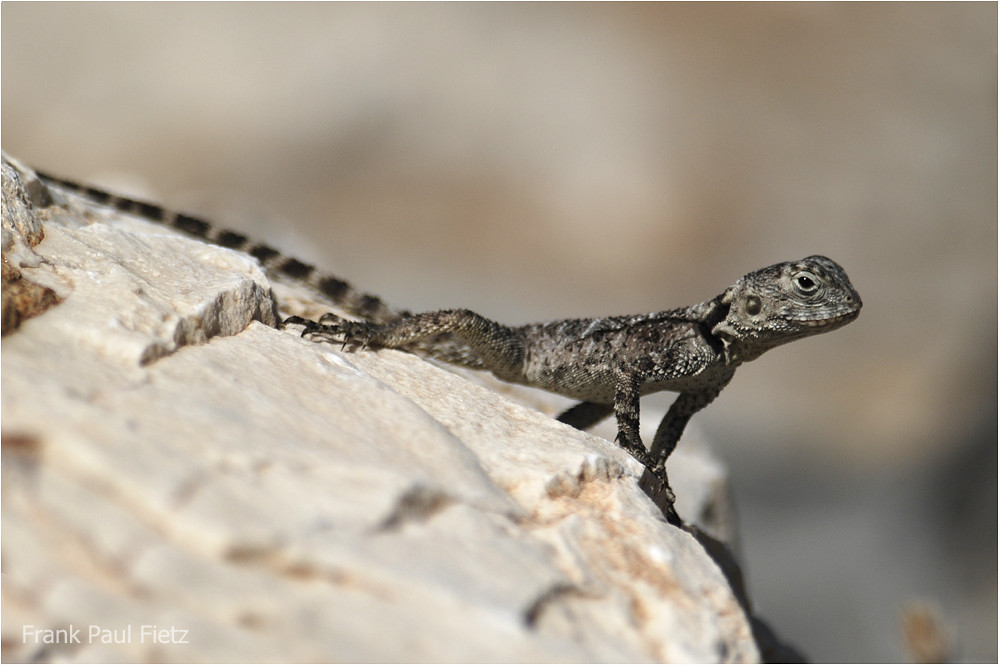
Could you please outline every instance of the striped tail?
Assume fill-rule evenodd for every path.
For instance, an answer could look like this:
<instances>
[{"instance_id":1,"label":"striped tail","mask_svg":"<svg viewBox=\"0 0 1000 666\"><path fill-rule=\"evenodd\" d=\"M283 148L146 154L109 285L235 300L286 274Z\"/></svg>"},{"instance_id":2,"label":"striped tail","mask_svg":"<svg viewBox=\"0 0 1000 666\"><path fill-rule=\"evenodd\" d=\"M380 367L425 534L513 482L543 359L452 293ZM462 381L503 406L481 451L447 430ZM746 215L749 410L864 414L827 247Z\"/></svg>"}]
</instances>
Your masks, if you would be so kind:
<instances>
[{"instance_id":1,"label":"striped tail","mask_svg":"<svg viewBox=\"0 0 1000 666\"><path fill-rule=\"evenodd\" d=\"M314 266L285 255L271 246L257 242L240 233L215 226L205 220L185 214L169 211L158 205L121 196L93 187L54 176L40 171L35 171L42 181L122 212L135 215L179 230L195 238L223 247L247 253L256 258L269 275L287 279L306 287L331 304L357 317L377 323L392 323L410 314L406 311L393 308L376 296L359 291L347 282L319 270Z\"/></svg>"}]
</instances>

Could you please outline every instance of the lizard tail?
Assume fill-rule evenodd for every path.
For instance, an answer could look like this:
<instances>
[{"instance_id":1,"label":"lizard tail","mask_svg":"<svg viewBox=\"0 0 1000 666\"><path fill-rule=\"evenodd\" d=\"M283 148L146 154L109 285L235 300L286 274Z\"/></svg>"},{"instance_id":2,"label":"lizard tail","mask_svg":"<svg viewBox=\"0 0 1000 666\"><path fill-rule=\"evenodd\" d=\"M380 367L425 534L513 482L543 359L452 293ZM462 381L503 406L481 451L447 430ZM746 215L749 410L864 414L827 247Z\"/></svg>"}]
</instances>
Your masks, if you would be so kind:
<instances>
[{"instance_id":1,"label":"lizard tail","mask_svg":"<svg viewBox=\"0 0 1000 666\"><path fill-rule=\"evenodd\" d=\"M344 280L322 272L312 265L286 255L269 245L257 242L242 234L228 229L217 227L203 219L182 213L169 211L159 205L118 195L87 185L35 170L36 175L45 183L125 213L137 215L147 220L177 229L195 238L249 254L259 261L269 275L286 279L306 287L326 301L350 314L375 323L393 323L409 315L408 311L395 309L376 296L360 291Z\"/></svg>"}]
</instances>

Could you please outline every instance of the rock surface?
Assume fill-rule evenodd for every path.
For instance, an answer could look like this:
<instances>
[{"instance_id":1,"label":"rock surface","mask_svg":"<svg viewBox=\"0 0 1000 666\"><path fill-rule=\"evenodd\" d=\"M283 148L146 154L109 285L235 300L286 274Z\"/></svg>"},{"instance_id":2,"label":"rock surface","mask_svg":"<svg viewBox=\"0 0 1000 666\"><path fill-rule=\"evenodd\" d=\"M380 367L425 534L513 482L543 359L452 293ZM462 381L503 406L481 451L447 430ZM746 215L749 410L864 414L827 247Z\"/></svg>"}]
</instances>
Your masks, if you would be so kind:
<instances>
[{"instance_id":1,"label":"rock surface","mask_svg":"<svg viewBox=\"0 0 1000 666\"><path fill-rule=\"evenodd\" d=\"M505 386L479 373L455 372L397 351L347 353L272 327L278 316L270 282L253 259L51 190L51 197L29 174L4 165L4 263L56 297L43 312L29 312L16 330L5 325L2 347L3 522L3 657L11 661L540 661L757 661L760 657L746 612L720 569L692 534L668 525L638 487L639 465L612 443L555 422L552 396ZM726 516L724 473L712 458L686 441L671 463L680 514L689 519ZM292 285L275 285L282 307L325 309ZM724 520L704 526L718 539L732 539Z\"/></svg>"}]
</instances>

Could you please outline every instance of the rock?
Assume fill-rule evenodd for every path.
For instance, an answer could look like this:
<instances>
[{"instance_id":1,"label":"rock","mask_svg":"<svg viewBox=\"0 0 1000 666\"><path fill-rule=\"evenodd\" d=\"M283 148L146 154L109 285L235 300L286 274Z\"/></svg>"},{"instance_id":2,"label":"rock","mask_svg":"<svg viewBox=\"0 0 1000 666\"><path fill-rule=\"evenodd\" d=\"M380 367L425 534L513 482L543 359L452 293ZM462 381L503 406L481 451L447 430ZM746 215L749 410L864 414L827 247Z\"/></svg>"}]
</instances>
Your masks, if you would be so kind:
<instances>
[{"instance_id":1,"label":"rock","mask_svg":"<svg viewBox=\"0 0 1000 666\"><path fill-rule=\"evenodd\" d=\"M6 335L18 328L23 320L38 315L60 301L53 290L33 282L22 275L19 266L37 266L39 259L31 248L41 242L44 237L42 226L33 213L33 208L21 179L21 173L14 163L8 163L5 154L2 164L3 209L2 248L4 259L2 266L2 330L2 335ZM46 191L42 188L38 194L47 195ZM42 187L39 181L33 180L36 185Z\"/></svg>"},{"instance_id":2,"label":"rock","mask_svg":"<svg viewBox=\"0 0 1000 666\"><path fill-rule=\"evenodd\" d=\"M350 353L279 330L271 284L254 260L40 186L25 169L11 184L5 164L4 254L23 276L59 298L3 339L3 655L9 660L108 661L539 662L754 661L760 659L744 604L694 535L668 525L638 486L639 465L610 441L562 425L532 406L550 404L529 390L496 391L496 381L473 372L455 372L395 350ZM676 464L672 471L682 516L725 515L719 467L702 453L693 457L708 481L697 494ZM310 302L309 293L281 284L281 302ZM44 229L44 240L32 245L23 232L34 224ZM717 539L731 537L724 520L712 530Z\"/></svg>"}]
</instances>

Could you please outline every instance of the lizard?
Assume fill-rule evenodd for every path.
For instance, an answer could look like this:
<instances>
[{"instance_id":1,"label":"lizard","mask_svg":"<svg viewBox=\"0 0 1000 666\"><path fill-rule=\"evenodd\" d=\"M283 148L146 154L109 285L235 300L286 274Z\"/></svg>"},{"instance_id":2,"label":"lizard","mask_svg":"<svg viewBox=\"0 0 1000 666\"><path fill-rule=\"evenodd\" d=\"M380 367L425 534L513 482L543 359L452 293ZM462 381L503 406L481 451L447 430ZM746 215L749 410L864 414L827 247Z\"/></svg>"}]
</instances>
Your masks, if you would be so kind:
<instances>
[{"instance_id":1,"label":"lizard","mask_svg":"<svg viewBox=\"0 0 1000 666\"><path fill-rule=\"evenodd\" d=\"M856 319L863 303L841 265L818 254L749 272L714 298L692 306L644 314L598 318L570 319L510 327L463 308L413 314L387 305L381 298L357 290L347 282L237 232L217 227L202 219L37 171L40 181L104 205L173 227L210 243L245 252L258 259L267 273L304 285L361 322L351 321L329 312L315 321L296 316L287 317L279 326L302 325L301 336L319 342L334 342L350 348L398 348L466 367L489 371L503 381L540 388L581 401L556 419L583 431L614 414L618 429L616 441L645 467L639 483L671 524L684 525L674 508L675 499L664 466L692 416L710 404L730 381L738 367L773 348L801 338L835 330ZM639 436L639 398L661 390L680 393L660 423L648 450Z\"/></svg>"},{"instance_id":2,"label":"lizard","mask_svg":"<svg viewBox=\"0 0 1000 666\"><path fill-rule=\"evenodd\" d=\"M640 483L661 509L669 522L681 525L664 466L692 416L712 402L731 380L738 367L771 349L798 339L834 330L856 319L863 304L842 266L825 256L813 255L800 260L775 264L746 274L714 298L693 306L637 315L563 320L509 327L462 308L407 315L393 322L350 321L329 312L314 322L294 315L282 324L303 326L301 335L319 341L337 342L353 348L395 348L414 351L461 365L489 370L501 380L547 390L581 401L558 416L559 421L583 430L614 414L619 428L616 441L645 467ZM660 423L648 451L639 435L639 397L661 391L680 393ZM466 347L458 351L450 339L441 336L456 336Z\"/></svg>"}]
</instances>

